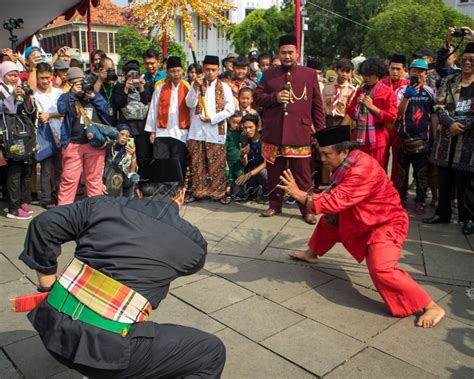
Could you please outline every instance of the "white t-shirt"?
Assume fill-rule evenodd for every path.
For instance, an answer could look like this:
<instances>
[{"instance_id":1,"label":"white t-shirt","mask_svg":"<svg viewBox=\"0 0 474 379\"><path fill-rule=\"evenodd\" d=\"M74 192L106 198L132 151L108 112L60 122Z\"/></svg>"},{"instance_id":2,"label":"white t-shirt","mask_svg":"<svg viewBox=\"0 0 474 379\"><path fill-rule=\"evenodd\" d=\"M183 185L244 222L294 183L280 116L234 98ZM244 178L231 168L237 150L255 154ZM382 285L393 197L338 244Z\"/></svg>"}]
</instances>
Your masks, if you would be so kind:
<instances>
[{"instance_id":1,"label":"white t-shirt","mask_svg":"<svg viewBox=\"0 0 474 379\"><path fill-rule=\"evenodd\" d=\"M38 89L33 96L34 101L38 112L57 113L57 106L58 98L64 93L58 88L52 87L50 93L42 92ZM61 134L61 128L62 120L59 118L49 118L49 124L53 133L59 138Z\"/></svg>"}]
</instances>

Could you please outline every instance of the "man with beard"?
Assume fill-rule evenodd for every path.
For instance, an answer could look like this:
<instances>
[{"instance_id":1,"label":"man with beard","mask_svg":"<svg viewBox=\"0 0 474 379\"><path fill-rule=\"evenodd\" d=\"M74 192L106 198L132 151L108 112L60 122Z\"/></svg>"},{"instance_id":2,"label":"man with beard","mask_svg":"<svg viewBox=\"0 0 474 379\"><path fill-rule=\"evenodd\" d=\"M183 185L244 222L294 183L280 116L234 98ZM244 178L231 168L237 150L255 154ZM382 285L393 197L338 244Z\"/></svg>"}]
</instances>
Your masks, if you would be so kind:
<instances>
[{"instance_id":1,"label":"man with beard","mask_svg":"<svg viewBox=\"0 0 474 379\"><path fill-rule=\"evenodd\" d=\"M254 93L255 104L263 108L263 119L262 154L267 164L270 208L261 214L265 217L271 217L281 212L283 197L283 191L277 187L280 181L280 177L285 169L289 166L294 175L299 187L310 190L312 186L311 163L311 135L313 130L324 128L325 118L317 74L311 69L297 65L298 54L295 36L288 35L280 38L279 45L279 57L282 65L268 69L264 74ZM314 213L304 205L300 205L300 210L306 222L312 224L316 223Z\"/></svg>"}]
</instances>

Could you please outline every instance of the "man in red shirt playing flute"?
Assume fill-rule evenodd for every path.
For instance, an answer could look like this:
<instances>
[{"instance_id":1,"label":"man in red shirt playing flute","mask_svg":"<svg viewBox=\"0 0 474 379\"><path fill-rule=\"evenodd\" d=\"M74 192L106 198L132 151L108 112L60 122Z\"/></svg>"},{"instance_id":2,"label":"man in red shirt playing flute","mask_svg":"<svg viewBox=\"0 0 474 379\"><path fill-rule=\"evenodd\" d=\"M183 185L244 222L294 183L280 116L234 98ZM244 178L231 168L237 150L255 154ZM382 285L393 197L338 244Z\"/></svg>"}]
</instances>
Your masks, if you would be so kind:
<instances>
[{"instance_id":1,"label":"man in red shirt playing flute","mask_svg":"<svg viewBox=\"0 0 474 379\"><path fill-rule=\"evenodd\" d=\"M400 257L402 245L408 230L408 215L401 205L400 198L384 170L374 158L359 150L355 142L351 142L350 126L339 126L319 130L316 135L320 148L322 161L332 172L329 187L321 188L322 193L308 193L299 189L290 170L286 170L281 178L280 187L301 204L315 210L315 214L323 214L308 244L308 249L304 252L291 252L290 257L310 263L317 263L317 256L322 256L339 241L360 264L365 258L371 279L394 317L405 317L421 310L425 312L416 320L416 326L427 328L435 326L445 315L445 311L431 299L429 295L412 279L408 273L398 268L397 263Z\"/></svg>"}]
</instances>

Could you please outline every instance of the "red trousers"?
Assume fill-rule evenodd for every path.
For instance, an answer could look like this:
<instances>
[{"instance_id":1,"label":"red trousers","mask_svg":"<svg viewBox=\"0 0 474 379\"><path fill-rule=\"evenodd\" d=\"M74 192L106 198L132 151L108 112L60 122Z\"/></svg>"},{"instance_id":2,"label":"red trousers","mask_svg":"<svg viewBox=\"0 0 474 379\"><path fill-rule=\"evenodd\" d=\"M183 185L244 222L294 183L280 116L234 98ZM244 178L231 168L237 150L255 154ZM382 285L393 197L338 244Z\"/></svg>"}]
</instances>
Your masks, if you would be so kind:
<instances>
[{"instance_id":1,"label":"red trousers","mask_svg":"<svg viewBox=\"0 0 474 379\"><path fill-rule=\"evenodd\" d=\"M76 144L70 143L66 148L62 150L62 172L58 197L58 205L64 205L73 203L74 201L82 172L84 172L84 177L86 185L87 196L90 197L102 194L102 173L104 165L105 154L105 150L101 149L97 149L88 144Z\"/></svg>"},{"instance_id":2,"label":"red trousers","mask_svg":"<svg viewBox=\"0 0 474 379\"><path fill-rule=\"evenodd\" d=\"M361 145L357 148L362 151L371 156L378 161L381 166L387 173L388 165L388 160L386 165L386 157L388 146L388 145L376 147L373 147L369 145Z\"/></svg>"},{"instance_id":3,"label":"red trousers","mask_svg":"<svg viewBox=\"0 0 474 379\"><path fill-rule=\"evenodd\" d=\"M397 267L397 263L400 258L401 248L391 240L383 243L375 243L367 246L365 259L372 280L377 290L388 307L392 315L396 317L406 317L426 307L432 300L428 294L415 282L407 272ZM327 242L324 246L319 246L314 233L308 244L309 246L317 255L322 256L333 244ZM337 228L329 228L327 230L333 229L336 237L337 233Z\"/></svg>"},{"instance_id":4,"label":"red trousers","mask_svg":"<svg viewBox=\"0 0 474 379\"><path fill-rule=\"evenodd\" d=\"M267 164L269 199L269 207L275 210L279 210L282 208L283 196L283 190L277 187L281 180L280 177L285 169L289 168L291 171L299 188L304 191L311 191L313 187L311 168L311 157L305 158L293 158L277 157L274 164L268 163ZM300 210L303 215L313 212L310 208L307 208L300 204L298 204Z\"/></svg>"}]
</instances>

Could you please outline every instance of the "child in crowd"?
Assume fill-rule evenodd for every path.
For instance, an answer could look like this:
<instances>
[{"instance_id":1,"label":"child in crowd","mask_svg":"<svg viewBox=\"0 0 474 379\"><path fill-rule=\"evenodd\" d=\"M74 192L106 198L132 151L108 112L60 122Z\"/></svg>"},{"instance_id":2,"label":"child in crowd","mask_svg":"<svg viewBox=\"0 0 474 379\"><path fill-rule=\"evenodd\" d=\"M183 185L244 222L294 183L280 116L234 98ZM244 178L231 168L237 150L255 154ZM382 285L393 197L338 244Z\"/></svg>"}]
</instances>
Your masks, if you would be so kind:
<instances>
[{"instance_id":1,"label":"child in crowd","mask_svg":"<svg viewBox=\"0 0 474 379\"><path fill-rule=\"evenodd\" d=\"M227 130L226 143L227 160L228 172L227 178L228 182L228 186L227 190L228 196L227 196L220 200L224 204L230 204L230 195L236 179L242 174L242 165L240 161L240 152L241 128L242 114L240 111L236 111L228 120L229 129Z\"/></svg>"},{"instance_id":2,"label":"child in crowd","mask_svg":"<svg viewBox=\"0 0 474 379\"><path fill-rule=\"evenodd\" d=\"M239 108L242 113L243 117L244 116L248 114L254 114L258 115L258 111L254 108L253 101L253 91L252 89L248 87L244 87L239 91L239 95L238 99L239 103ZM258 131L261 132L262 130L262 126L260 118L259 117Z\"/></svg>"},{"instance_id":3,"label":"child in crowd","mask_svg":"<svg viewBox=\"0 0 474 379\"><path fill-rule=\"evenodd\" d=\"M224 72L218 76L218 79L222 81L224 83L230 86L232 90L232 94L238 92L238 90L234 83L234 76L233 72L229 71ZM239 108L239 104L238 99L234 96L235 109L238 110Z\"/></svg>"},{"instance_id":4,"label":"child in crowd","mask_svg":"<svg viewBox=\"0 0 474 379\"><path fill-rule=\"evenodd\" d=\"M138 168L134 141L130 134L130 128L125 124L120 124L116 127L119 132L119 136L115 144L107 146L104 170L103 173L103 193L107 195L115 197L121 196L133 198L134 194L134 189L139 180L139 175L136 173Z\"/></svg>"},{"instance_id":5,"label":"child in crowd","mask_svg":"<svg viewBox=\"0 0 474 379\"><path fill-rule=\"evenodd\" d=\"M242 143L240 151L241 157L241 162L244 167L244 173L236 179L234 191L236 197L245 200L258 194L259 200L264 204L268 203L268 177L265 162L262 155L262 143L258 129L260 119L257 114L248 114L243 117L242 122L243 134L247 139L247 143Z\"/></svg>"}]
</instances>

